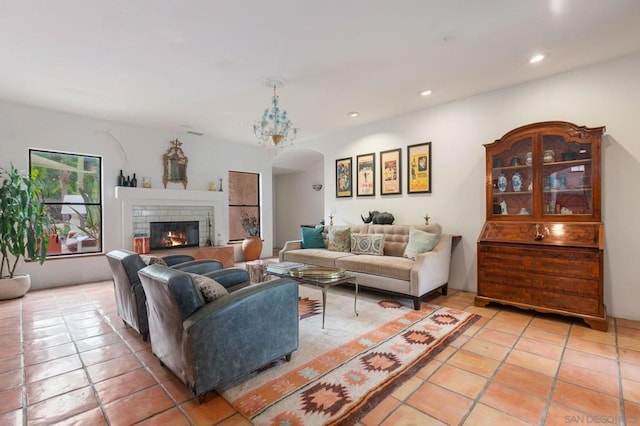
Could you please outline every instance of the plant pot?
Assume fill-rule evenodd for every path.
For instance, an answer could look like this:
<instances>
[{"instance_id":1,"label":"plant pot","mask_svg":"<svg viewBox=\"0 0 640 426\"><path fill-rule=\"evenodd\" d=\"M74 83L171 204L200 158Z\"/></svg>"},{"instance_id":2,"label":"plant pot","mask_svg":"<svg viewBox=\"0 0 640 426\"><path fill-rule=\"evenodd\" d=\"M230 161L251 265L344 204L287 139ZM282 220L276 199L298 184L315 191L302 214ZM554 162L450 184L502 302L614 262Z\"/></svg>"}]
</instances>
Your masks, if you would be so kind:
<instances>
[{"instance_id":1,"label":"plant pot","mask_svg":"<svg viewBox=\"0 0 640 426\"><path fill-rule=\"evenodd\" d=\"M5 300L17 298L22 297L26 294L30 287L30 276L27 274L17 274L12 278L4 278L0 279L0 300Z\"/></svg>"},{"instance_id":2,"label":"plant pot","mask_svg":"<svg viewBox=\"0 0 640 426\"><path fill-rule=\"evenodd\" d=\"M56 234L50 234L49 237L49 243L47 251L47 254L58 254L62 252L62 241L60 237Z\"/></svg>"},{"instance_id":3,"label":"plant pot","mask_svg":"<svg viewBox=\"0 0 640 426\"><path fill-rule=\"evenodd\" d=\"M244 239L241 246L245 261L251 261L260 258L263 244L262 240L257 236L249 236Z\"/></svg>"}]
</instances>

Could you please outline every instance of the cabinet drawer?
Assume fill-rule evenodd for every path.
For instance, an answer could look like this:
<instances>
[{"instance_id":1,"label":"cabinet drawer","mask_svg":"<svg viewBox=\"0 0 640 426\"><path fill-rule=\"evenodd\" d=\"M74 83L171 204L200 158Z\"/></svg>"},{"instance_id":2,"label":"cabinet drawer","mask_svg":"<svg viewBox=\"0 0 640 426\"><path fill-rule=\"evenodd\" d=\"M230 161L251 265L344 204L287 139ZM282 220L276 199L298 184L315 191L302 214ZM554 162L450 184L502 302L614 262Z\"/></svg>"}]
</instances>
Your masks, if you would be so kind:
<instances>
[{"instance_id":1,"label":"cabinet drawer","mask_svg":"<svg viewBox=\"0 0 640 426\"><path fill-rule=\"evenodd\" d=\"M515 250L502 250L496 247L486 247L482 246L478 253L478 260L480 265L494 270L505 269L531 270L533 266L531 257L526 255L521 249Z\"/></svg>"},{"instance_id":2,"label":"cabinet drawer","mask_svg":"<svg viewBox=\"0 0 640 426\"><path fill-rule=\"evenodd\" d=\"M531 287L517 287L503 284L488 282L478 282L478 296L488 297L496 299L525 304L532 304L533 300Z\"/></svg>"},{"instance_id":3,"label":"cabinet drawer","mask_svg":"<svg viewBox=\"0 0 640 426\"><path fill-rule=\"evenodd\" d=\"M586 279L548 274L531 273L524 275L521 270L510 268L503 268L481 267L478 272L478 285L481 290L483 284L497 284L512 287L531 287L537 290L545 290L562 294L582 295L592 297L597 297L600 293L599 281L595 279Z\"/></svg>"},{"instance_id":4,"label":"cabinet drawer","mask_svg":"<svg viewBox=\"0 0 640 426\"><path fill-rule=\"evenodd\" d=\"M534 304L541 307L560 310L575 313L586 315L591 315L601 317L604 315L604 311L603 306L596 297L590 297L574 295L548 291L541 291L534 292Z\"/></svg>"},{"instance_id":5,"label":"cabinet drawer","mask_svg":"<svg viewBox=\"0 0 640 426\"><path fill-rule=\"evenodd\" d=\"M533 247L521 248L507 246L485 245L480 245L478 252L479 265L496 270L501 268L508 269L515 269L531 273L560 274L564 276L591 279L598 278L600 274L600 252L595 250L578 250L550 248L546 249L541 249Z\"/></svg>"},{"instance_id":6,"label":"cabinet drawer","mask_svg":"<svg viewBox=\"0 0 640 426\"><path fill-rule=\"evenodd\" d=\"M530 281L533 288L559 293L564 295L568 294L593 297L596 297L600 294L599 281L592 279L584 279L564 276L552 275L548 275L536 274Z\"/></svg>"},{"instance_id":7,"label":"cabinet drawer","mask_svg":"<svg viewBox=\"0 0 640 426\"><path fill-rule=\"evenodd\" d=\"M519 287L532 287L532 278L529 274L523 275L522 271L512 268L481 267L478 272L478 283L491 283Z\"/></svg>"}]
</instances>

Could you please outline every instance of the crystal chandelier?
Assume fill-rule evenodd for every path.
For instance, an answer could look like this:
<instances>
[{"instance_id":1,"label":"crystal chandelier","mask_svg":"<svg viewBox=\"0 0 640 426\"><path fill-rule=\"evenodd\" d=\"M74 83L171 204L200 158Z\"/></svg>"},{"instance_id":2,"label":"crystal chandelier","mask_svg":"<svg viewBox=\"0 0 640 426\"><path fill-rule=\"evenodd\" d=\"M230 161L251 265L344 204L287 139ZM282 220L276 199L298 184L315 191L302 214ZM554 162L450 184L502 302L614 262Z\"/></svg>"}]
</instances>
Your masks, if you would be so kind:
<instances>
[{"instance_id":1,"label":"crystal chandelier","mask_svg":"<svg viewBox=\"0 0 640 426\"><path fill-rule=\"evenodd\" d=\"M275 149L282 149L283 144L288 141L292 144L296 137L299 129L294 127L292 122L288 117L287 112L279 107L279 98L277 94L276 89L284 86L286 82L282 79L276 78L272 78L265 83L270 87L273 87L272 105L270 109L265 109L261 120L257 122L253 125L253 131L258 140L259 145L264 147L269 145L269 139Z\"/></svg>"}]
</instances>

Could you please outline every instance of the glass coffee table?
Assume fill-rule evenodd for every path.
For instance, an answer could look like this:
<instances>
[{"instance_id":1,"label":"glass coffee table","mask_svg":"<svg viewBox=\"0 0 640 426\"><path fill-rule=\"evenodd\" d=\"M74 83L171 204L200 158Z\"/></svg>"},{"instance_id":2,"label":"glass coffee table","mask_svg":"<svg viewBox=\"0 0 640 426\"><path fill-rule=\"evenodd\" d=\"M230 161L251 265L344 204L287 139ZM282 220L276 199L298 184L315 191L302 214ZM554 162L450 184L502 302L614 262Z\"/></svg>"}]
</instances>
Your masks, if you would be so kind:
<instances>
[{"instance_id":1,"label":"glass coffee table","mask_svg":"<svg viewBox=\"0 0 640 426\"><path fill-rule=\"evenodd\" d=\"M293 268L285 272L276 272L268 270L265 273L282 278L291 278L300 284L304 284L320 288L322 292L322 327L324 330L326 303L326 294L327 288L341 284L354 284L355 288L354 303L354 311L356 316L358 316L357 306L358 284L355 276L347 273L343 269L306 265L301 267Z\"/></svg>"}]
</instances>

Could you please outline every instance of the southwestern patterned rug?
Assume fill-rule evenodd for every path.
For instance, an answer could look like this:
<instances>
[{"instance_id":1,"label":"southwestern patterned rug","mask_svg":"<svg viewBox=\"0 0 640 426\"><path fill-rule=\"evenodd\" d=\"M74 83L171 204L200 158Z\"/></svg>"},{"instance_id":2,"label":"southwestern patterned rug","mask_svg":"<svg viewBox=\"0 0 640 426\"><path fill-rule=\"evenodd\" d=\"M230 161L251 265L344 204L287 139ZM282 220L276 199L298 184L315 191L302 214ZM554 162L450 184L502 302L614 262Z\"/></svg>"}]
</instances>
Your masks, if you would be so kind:
<instances>
[{"instance_id":1,"label":"southwestern patterned rug","mask_svg":"<svg viewBox=\"0 0 640 426\"><path fill-rule=\"evenodd\" d=\"M399 303L395 300L380 301L380 295L361 293L358 298L359 315L355 316L353 308L353 288L332 288L328 291L325 329L321 329L321 305L316 300L321 296L318 289L300 287L301 306L300 337L299 349L293 355L291 362L279 362L218 392L255 425L280 424L299 425L352 424L423 366L478 318L475 314L424 303L420 311L412 310L412 302Z\"/></svg>"}]
</instances>

